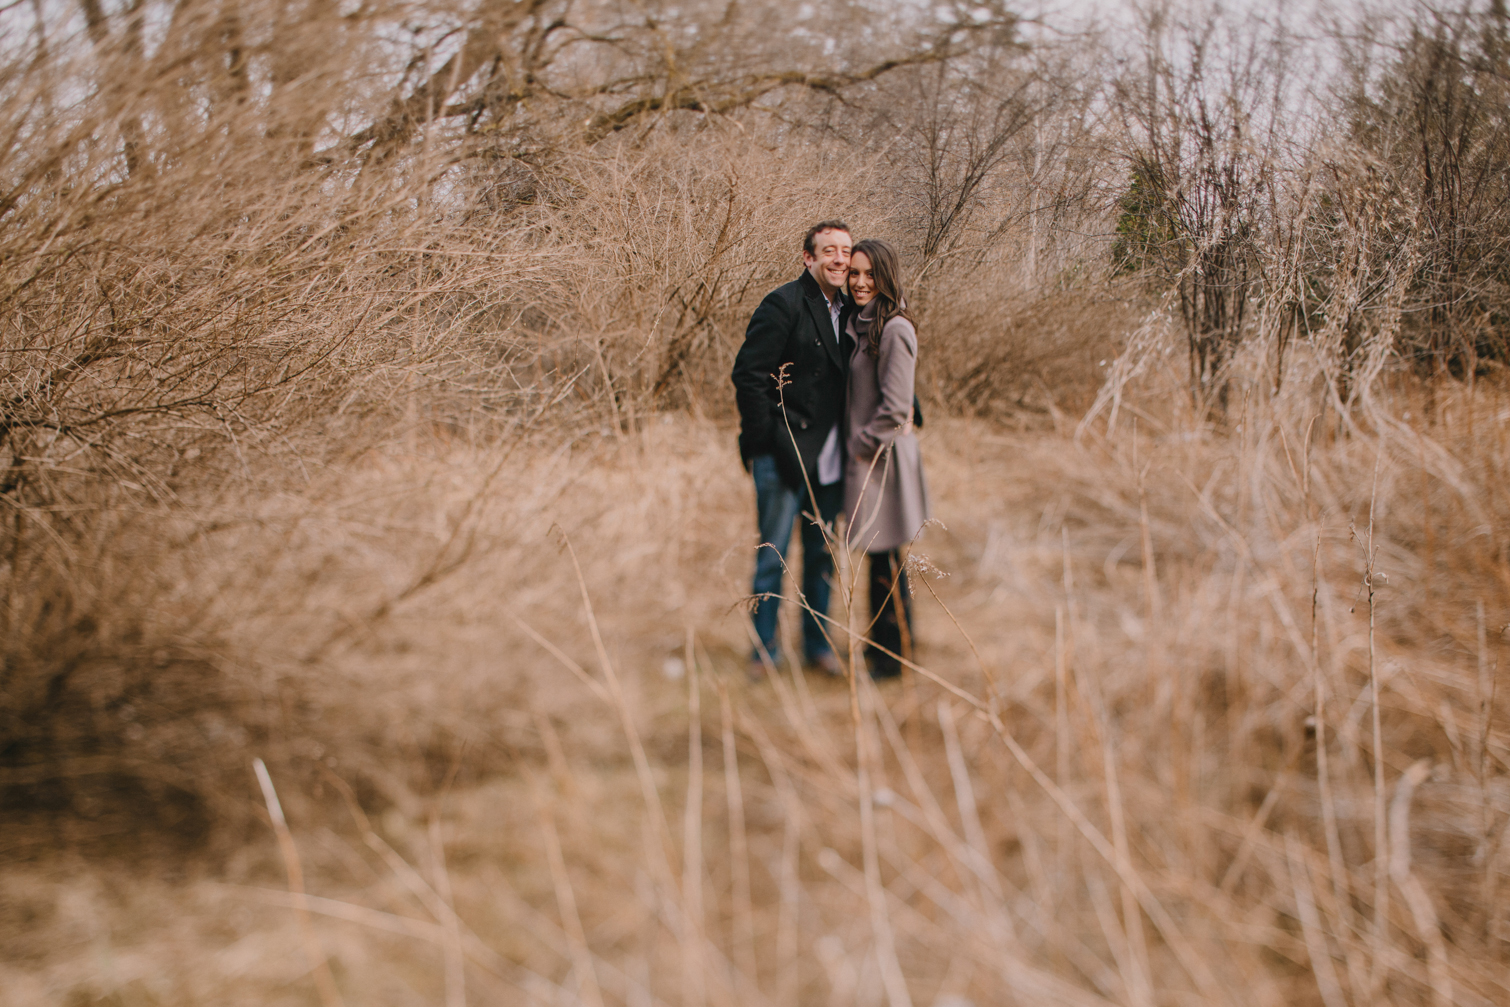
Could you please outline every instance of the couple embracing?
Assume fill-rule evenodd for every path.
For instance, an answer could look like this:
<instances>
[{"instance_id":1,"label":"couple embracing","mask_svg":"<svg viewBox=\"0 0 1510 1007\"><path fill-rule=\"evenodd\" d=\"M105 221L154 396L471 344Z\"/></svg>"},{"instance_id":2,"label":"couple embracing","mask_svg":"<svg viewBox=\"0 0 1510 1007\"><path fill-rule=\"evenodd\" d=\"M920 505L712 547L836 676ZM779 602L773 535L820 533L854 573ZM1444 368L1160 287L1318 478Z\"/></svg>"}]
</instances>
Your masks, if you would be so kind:
<instances>
[{"instance_id":1,"label":"couple embracing","mask_svg":"<svg viewBox=\"0 0 1510 1007\"><path fill-rule=\"evenodd\" d=\"M841 673L827 618L834 561L829 546L842 544L868 554L870 612L866 658L872 678L895 677L912 651L911 600L902 553L930 515L916 435L914 383L918 339L903 295L898 254L887 242L870 239L854 242L845 223L827 219L808 228L803 244L804 273L766 296L751 318L732 373L741 420L740 456L754 478L760 539L753 584L756 645L750 664L750 676L757 679L778 655L777 618L785 561L795 523L800 522L803 559L801 582L803 656L808 665L831 674ZM846 515L843 540L833 537L839 513Z\"/></svg>"}]
</instances>

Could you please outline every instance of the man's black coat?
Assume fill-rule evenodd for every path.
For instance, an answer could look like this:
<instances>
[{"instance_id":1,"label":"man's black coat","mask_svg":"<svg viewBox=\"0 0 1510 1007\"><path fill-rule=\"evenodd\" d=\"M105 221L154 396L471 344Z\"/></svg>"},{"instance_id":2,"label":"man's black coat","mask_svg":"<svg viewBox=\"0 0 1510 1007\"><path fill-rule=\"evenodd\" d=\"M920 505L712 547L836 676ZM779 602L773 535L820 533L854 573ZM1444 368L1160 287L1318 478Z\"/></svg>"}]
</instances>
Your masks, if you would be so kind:
<instances>
[{"instance_id":1,"label":"man's black coat","mask_svg":"<svg viewBox=\"0 0 1510 1007\"><path fill-rule=\"evenodd\" d=\"M817 486L817 460L829 431L841 421L845 401L847 364L853 347L847 335L837 340L827 301L815 279L805 270L800 277L768 294L751 317L732 375L741 422L739 445L742 459L747 467L754 456L773 454L784 481L795 489L804 489L803 472ZM786 385L778 391L777 375L785 374ZM849 308L848 301L841 319L840 333Z\"/></svg>"}]
</instances>

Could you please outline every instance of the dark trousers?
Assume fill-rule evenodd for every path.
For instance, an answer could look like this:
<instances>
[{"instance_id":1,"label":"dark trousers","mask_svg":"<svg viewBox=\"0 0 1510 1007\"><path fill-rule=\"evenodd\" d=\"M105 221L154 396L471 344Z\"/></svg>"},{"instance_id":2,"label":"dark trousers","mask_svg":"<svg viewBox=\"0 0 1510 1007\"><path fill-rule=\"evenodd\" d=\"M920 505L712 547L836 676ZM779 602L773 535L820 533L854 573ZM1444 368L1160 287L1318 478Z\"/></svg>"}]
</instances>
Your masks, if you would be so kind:
<instances>
[{"instance_id":1,"label":"dark trousers","mask_svg":"<svg viewBox=\"0 0 1510 1007\"><path fill-rule=\"evenodd\" d=\"M866 660L873 678L895 677L901 673L901 665L893 654L912 660L913 654L912 612L911 594L900 549L867 554L869 565L869 604L871 615L870 631L865 635L877 646L866 645Z\"/></svg>"}]
</instances>

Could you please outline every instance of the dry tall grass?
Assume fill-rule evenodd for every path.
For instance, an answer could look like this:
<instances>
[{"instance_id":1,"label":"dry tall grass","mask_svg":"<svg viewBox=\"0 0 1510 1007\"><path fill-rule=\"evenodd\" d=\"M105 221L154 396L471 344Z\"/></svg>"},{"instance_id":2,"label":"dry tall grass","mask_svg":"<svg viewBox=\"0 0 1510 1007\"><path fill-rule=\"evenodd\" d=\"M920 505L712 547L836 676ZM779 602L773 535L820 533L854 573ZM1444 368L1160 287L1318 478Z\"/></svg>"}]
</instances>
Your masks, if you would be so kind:
<instances>
[{"instance_id":1,"label":"dry tall grass","mask_svg":"<svg viewBox=\"0 0 1510 1007\"><path fill-rule=\"evenodd\" d=\"M1360 79L1373 126L1314 148L1202 127L1189 108L1243 109L1168 52L1202 42L1200 19L1149 34L1137 59L1086 36L1022 49L1012 13L992 3L933 22L845 7L856 32L778 7L543 2L361 7L189 3L105 8L91 1L26 22L0 73L0 326L0 544L1 1003L835 1004L1500 1003L1510 994L1504 903L1510 762L1498 669L1510 605L1509 390L1494 355L1503 319L1493 187L1433 198L1428 216L1460 211L1475 263L1453 272L1413 204L1409 90ZM734 450L726 375L749 310L794 270L802 225L836 213L907 248L923 338L924 452L939 518L915 547L918 666L895 686L781 674L759 688L743 684L753 502ZM1501 138L1485 104L1468 145L1430 153L1482 168ZM853 632L853 565L843 558L836 635ZM1411 35L1419 66L1470 41ZM1283 60L1230 80L1281 92ZM1488 63L1464 71L1476 101L1499 86Z\"/></svg>"},{"instance_id":2,"label":"dry tall grass","mask_svg":"<svg viewBox=\"0 0 1510 1007\"><path fill-rule=\"evenodd\" d=\"M869 1002L959 996L1058 1002L1287 1001L1496 1002L1506 980L1495 889L1504 868L1504 730L1492 707L1504 586L1494 533L1507 399L1482 388L1383 438L1337 438L1307 417L1249 416L1233 439L1152 421L1085 444L944 420L924 444L948 530L929 530L919 551L949 576L930 581L920 605L921 673L896 687L859 690L858 723L844 684L788 677L753 692L739 683L745 550L733 535L748 502L724 429L685 419L567 451L530 450L480 513L477 553L464 574L397 604L368 632L328 647L319 678L298 688L323 714L267 745L300 855L319 942L352 1002L469 994L475 998ZM228 861L175 883L94 870L63 883L46 860L7 875L16 959L5 985L15 1003L79 996L259 1002L313 995L271 834L258 826ZM453 447L429 461L394 453L368 460L324 519L314 515L282 555L324 572L327 603L349 618L406 582L396 574L445 540L445 513L473 495L489 453ZM340 622L308 604L305 628L268 602L239 646L273 670ZM415 491L399 555L362 514L396 484ZM1374 752L1386 763L1386 858L1375 858ZM1378 553L1373 635L1362 576L1371 502ZM1483 510L1483 535L1463 537L1460 510ZM1386 870L1385 929L1376 932L1378 870ZM1374 733L1370 678L1381 682L1380 731ZM347 778L380 792L342 799ZM447 972L448 941L468 963ZM260 800L248 769L243 801Z\"/></svg>"},{"instance_id":3,"label":"dry tall grass","mask_svg":"<svg viewBox=\"0 0 1510 1007\"><path fill-rule=\"evenodd\" d=\"M1504 605L1501 458L1510 398L1483 386L1381 436L1340 437L1313 418L1256 405L1230 439L1147 414L1108 437L1007 433L979 422L939 421L924 441L943 521L917 548L946 577L921 577L919 674L881 690L788 676L753 691L741 684L742 616L747 488L720 427L682 418L568 449L524 448L477 512L474 554L463 574L387 605L432 554L503 448L371 456L276 553L323 581L297 619L255 573L266 538L250 535L209 574L229 598L252 599L237 651L254 655L268 696L293 687L310 710L269 713L285 735L231 750L272 752L320 943L347 1000L568 998L663 1002L1026 1000L1053 1002L1497 1002L1506 982L1499 898L1506 808L1504 723L1494 699ZM6 875L16 958L4 984L17 1004L73 997L257 1002L314 996L271 830L254 825L218 865L152 881L97 867L65 882L46 858ZM1371 621L1362 552L1371 505L1377 558ZM318 679L299 670L312 645L323 648ZM1386 791L1373 791L1375 753L1385 763ZM329 627L354 624L365 630L330 643ZM241 800L262 803L248 767ZM398 517L383 496L412 493ZM1380 814L1387 850L1374 856Z\"/></svg>"}]
</instances>

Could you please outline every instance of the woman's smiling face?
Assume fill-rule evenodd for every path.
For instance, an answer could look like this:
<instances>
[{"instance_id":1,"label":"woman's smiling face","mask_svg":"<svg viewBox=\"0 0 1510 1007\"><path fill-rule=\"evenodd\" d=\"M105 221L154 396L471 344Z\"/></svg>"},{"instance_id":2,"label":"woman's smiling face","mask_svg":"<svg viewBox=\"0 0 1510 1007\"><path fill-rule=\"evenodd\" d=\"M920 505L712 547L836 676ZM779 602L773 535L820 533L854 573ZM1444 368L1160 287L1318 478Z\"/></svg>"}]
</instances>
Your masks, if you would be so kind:
<instances>
[{"instance_id":1,"label":"woman's smiling face","mask_svg":"<svg viewBox=\"0 0 1510 1007\"><path fill-rule=\"evenodd\" d=\"M863 307L874 298L876 289L872 273L872 264L870 258L862 252L852 254L849 262L848 279L848 286L850 294L856 304Z\"/></svg>"}]
</instances>

